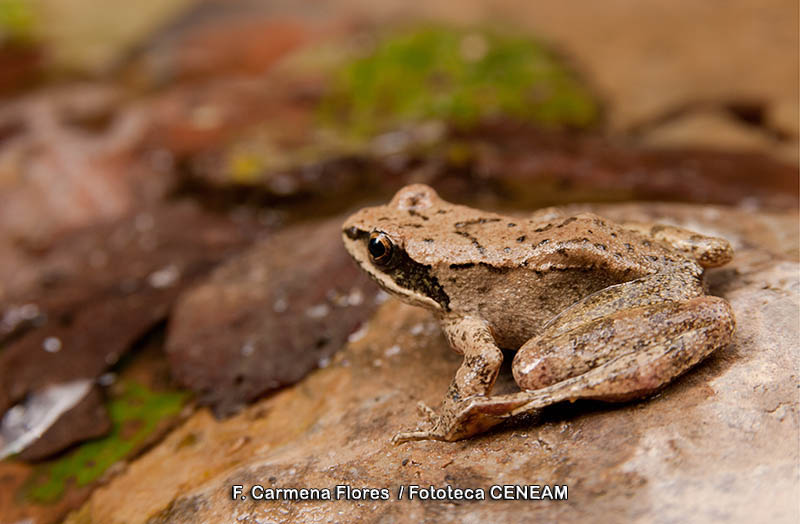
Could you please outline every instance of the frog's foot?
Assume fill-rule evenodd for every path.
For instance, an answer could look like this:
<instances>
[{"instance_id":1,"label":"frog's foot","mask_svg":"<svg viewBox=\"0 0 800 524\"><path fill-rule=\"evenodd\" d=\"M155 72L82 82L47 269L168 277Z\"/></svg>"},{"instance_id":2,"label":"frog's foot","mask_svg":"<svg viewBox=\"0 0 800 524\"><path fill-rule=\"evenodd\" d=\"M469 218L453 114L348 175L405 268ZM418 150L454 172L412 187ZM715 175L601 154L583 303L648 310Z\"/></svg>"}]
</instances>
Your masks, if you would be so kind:
<instances>
[{"instance_id":1,"label":"frog's foot","mask_svg":"<svg viewBox=\"0 0 800 524\"><path fill-rule=\"evenodd\" d=\"M393 437L392 442L397 444L409 441L430 440L455 441L483 432L503 421L515 408L530 402L530 395L526 395L519 397L476 397L444 406L440 416L425 406L430 411L428 420L430 425L429 429L419 429L409 432L401 432Z\"/></svg>"},{"instance_id":2,"label":"frog's foot","mask_svg":"<svg viewBox=\"0 0 800 524\"><path fill-rule=\"evenodd\" d=\"M392 437L392 444L398 444L410 441L431 440L446 440L445 434L442 430L441 419L437 413L422 402L417 403L418 410L423 418L423 423L413 431L401 432Z\"/></svg>"},{"instance_id":3,"label":"frog's foot","mask_svg":"<svg viewBox=\"0 0 800 524\"><path fill-rule=\"evenodd\" d=\"M665 243L682 252L699 263L703 268L719 267L730 261L733 256L733 250L729 242L724 238L702 235L690 230L674 226L661 224L651 224L632 222L626 222L622 224L625 229L631 230Z\"/></svg>"},{"instance_id":4,"label":"frog's foot","mask_svg":"<svg viewBox=\"0 0 800 524\"><path fill-rule=\"evenodd\" d=\"M423 418L423 423L431 428L427 430L419 428L413 431L397 433L392 439L392 444L398 444L409 441L424 440L444 440L444 435L437 431L439 424L439 417L435 411L420 400L417 404L417 409L419 416Z\"/></svg>"},{"instance_id":5,"label":"frog's foot","mask_svg":"<svg viewBox=\"0 0 800 524\"><path fill-rule=\"evenodd\" d=\"M416 431L405 432L401 432L393 436L391 442L396 445L410 441L433 440L444 440L444 438L439 434L433 431L425 430L414 430Z\"/></svg>"},{"instance_id":6,"label":"frog's foot","mask_svg":"<svg viewBox=\"0 0 800 524\"><path fill-rule=\"evenodd\" d=\"M392 444L398 444L409 441L428 440L443 440L444 436L440 428L440 416L431 408L421 401L416 404L418 414L422 419L415 430L411 431L401 432L392 437Z\"/></svg>"}]
</instances>

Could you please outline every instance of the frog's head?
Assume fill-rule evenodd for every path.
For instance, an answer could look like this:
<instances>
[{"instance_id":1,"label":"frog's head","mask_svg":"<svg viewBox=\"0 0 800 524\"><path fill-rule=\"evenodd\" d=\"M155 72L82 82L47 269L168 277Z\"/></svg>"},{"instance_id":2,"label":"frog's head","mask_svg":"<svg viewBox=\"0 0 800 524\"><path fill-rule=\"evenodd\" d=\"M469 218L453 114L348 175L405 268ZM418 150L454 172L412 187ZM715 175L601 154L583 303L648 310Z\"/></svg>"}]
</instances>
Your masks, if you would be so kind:
<instances>
[{"instance_id":1,"label":"frog's head","mask_svg":"<svg viewBox=\"0 0 800 524\"><path fill-rule=\"evenodd\" d=\"M438 311L449 311L449 299L431 270L431 266L420 260L418 256L409 253L408 246L423 236L429 214L441 205L448 205L441 200L433 189L425 185L415 184L401 189L388 205L365 208L349 217L343 225L343 239L346 249L359 265L385 290L408 302Z\"/></svg>"}]
</instances>

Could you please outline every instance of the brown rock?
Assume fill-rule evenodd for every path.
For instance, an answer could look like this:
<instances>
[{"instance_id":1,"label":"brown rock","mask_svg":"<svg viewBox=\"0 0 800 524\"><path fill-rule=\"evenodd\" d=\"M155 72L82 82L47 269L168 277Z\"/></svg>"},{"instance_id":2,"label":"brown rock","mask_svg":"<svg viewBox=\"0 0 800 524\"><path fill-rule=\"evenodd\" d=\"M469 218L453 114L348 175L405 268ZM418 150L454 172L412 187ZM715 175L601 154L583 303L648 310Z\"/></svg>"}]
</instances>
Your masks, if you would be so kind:
<instances>
[{"instance_id":1,"label":"brown rock","mask_svg":"<svg viewBox=\"0 0 800 524\"><path fill-rule=\"evenodd\" d=\"M267 392L298 381L314 368L327 365L332 355L369 316L376 306L377 287L351 262L341 243L340 235L341 217L330 220L294 227L274 235L217 269L210 279L181 298L170 324L167 348L173 375L199 395L201 401L213 406L217 413L227 414Z\"/></svg>"},{"instance_id":2,"label":"brown rock","mask_svg":"<svg viewBox=\"0 0 800 524\"><path fill-rule=\"evenodd\" d=\"M796 150L792 147L781 148L776 142L774 134L781 132L777 129L761 128L756 125L738 120L732 115L721 110L708 109L686 113L653 127L642 135L641 143L649 147L663 148L702 147L712 149L744 152L771 151L788 163L796 163Z\"/></svg>"},{"instance_id":3,"label":"brown rock","mask_svg":"<svg viewBox=\"0 0 800 524\"><path fill-rule=\"evenodd\" d=\"M324 4L317 5L312 9L302 4L282 1L266 3L247 0L229 0L225 2L205 2L190 6L158 31L148 36L127 59L123 69L127 76L134 77L151 86L166 82L182 82L215 79L239 75L258 75L268 70L288 53L330 31L333 26L339 23L330 13L330 7Z\"/></svg>"},{"instance_id":4,"label":"brown rock","mask_svg":"<svg viewBox=\"0 0 800 524\"><path fill-rule=\"evenodd\" d=\"M580 201L661 200L774 208L797 208L798 167L752 152L732 152L694 147L666 149L647 149L629 146L619 141L597 136L574 136L553 134L502 126L478 129L473 139L478 144L473 164L469 168L474 177L487 185L492 192L504 196L500 203L511 202L524 210L538 206Z\"/></svg>"},{"instance_id":5,"label":"brown rock","mask_svg":"<svg viewBox=\"0 0 800 524\"><path fill-rule=\"evenodd\" d=\"M195 197L214 203L246 200L266 203L290 217L337 213L352 207L354 199L370 199L371 203L388 199L401 187L409 183L422 181L435 187L444 198L484 208L510 207L528 209L579 201L667 200L709 204L744 205L753 208L796 208L800 182L797 166L777 160L756 152L734 152L688 147L646 149L598 135L551 132L507 122L484 123L468 131L447 130L440 145L427 151L410 150L386 156L370 150L359 156L336 156L311 164L260 173L257 183L237 186L224 169L223 152L205 154L207 169L189 168L184 183Z\"/></svg>"},{"instance_id":6,"label":"brown rock","mask_svg":"<svg viewBox=\"0 0 800 524\"><path fill-rule=\"evenodd\" d=\"M30 461L35 461L43 459L65 449L74 444L87 439L99 437L107 433L111 428L111 422L105 408L102 390L97 386L93 386L78 404L62 415L31 445L23 450L18 456L21 460Z\"/></svg>"},{"instance_id":7,"label":"brown rock","mask_svg":"<svg viewBox=\"0 0 800 524\"><path fill-rule=\"evenodd\" d=\"M175 298L217 263L250 241L251 226L206 213L187 205L168 205L107 224L87 228L58 238L35 264L36 283L23 289L16 289L0 310L6 312L27 307L35 309L39 320L25 329L13 331L0 355L0 414L4 412L28 393L52 384L78 379L96 377L119 360L137 340L165 318Z\"/></svg>"},{"instance_id":8,"label":"brown rock","mask_svg":"<svg viewBox=\"0 0 800 524\"><path fill-rule=\"evenodd\" d=\"M0 134L5 135L0 142L0 182L3 188L3 204L0 208L0 235L32 241L97 221L115 219L163 194L166 179L157 176L140 161L138 150L147 132L149 115L144 109L122 104L123 94L120 90L99 84L72 84L64 87L44 89L14 100L0 108Z\"/></svg>"},{"instance_id":9,"label":"brown rock","mask_svg":"<svg viewBox=\"0 0 800 524\"><path fill-rule=\"evenodd\" d=\"M331 521L461 522L465 520L511 522L545 521L580 522L590 520L660 522L797 522L798 402L796 391L798 338L798 245L796 212L768 215L717 207L633 204L597 208L613 219L650 217L730 238L737 251L732 264L708 273L711 292L728 298L735 311L738 328L733 345L716 353L653 398L620 406L582 402L548 407L538 416L511 422L488 434L456 443L424 442L394 446L388 441L395 432L414 426L419 418L413 406L419 399L434 406L439 401L460 360L449 348L429 313L391 300L376 312L363 339L352 342L327 367L221 423L201 411L108 485L97 490L86 505L66 522L139 523ZM488 503L438 500L419 502L397 501L399 485L412 485L487 489L494 485L566 484L569 501L500 501ZM333 489L338 484L390 489L390 501L279 501L231 500L231 485ZM496 390L500 392L514 388L506 368Z\"/></svg>"}]
</instances>

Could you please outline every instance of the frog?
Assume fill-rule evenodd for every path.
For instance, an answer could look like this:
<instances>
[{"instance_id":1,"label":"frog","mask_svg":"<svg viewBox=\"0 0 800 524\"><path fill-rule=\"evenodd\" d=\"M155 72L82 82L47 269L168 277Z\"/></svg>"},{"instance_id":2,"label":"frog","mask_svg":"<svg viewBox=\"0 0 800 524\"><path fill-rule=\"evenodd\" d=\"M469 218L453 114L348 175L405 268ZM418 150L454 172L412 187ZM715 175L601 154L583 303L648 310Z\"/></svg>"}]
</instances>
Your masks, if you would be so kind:
<instances>
[{"instance_id":1,"label":"frog","mask_svg":"<svg viewBox=\"0 0 800 524\"><path fill-rule=\"evenodd\" d=\"M570 214L552 207L523 217L504 215L446 202L429 185L413 184L400 189L388 204L361 209L346 219L341 230L345 248L358 265L389 294L434 313L450 346L464 357L437 411L419 403L422 420L416 429L395 434L394 443L421 440L454 441L480 434L512 417L538 412L551 404L582 399L610 402L627 402L651 396L717 350L730 344L735 330L735 317L727 300L707 293L703 277L706 269L722 266L734 257L729 241L672 225L642 222L614 222L589 212ZM500 395L491 394L504 358L504 352L515 352L510 369L519 391Z\"/></svg>"}]
</instances>

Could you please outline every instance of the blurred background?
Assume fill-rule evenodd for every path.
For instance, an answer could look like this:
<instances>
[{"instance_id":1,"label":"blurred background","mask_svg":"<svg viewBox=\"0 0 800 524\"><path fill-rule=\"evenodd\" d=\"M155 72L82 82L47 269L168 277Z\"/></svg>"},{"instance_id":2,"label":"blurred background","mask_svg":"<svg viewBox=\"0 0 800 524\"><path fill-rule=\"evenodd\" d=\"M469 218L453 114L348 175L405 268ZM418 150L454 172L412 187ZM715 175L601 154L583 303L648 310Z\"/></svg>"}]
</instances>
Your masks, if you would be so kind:
<instances>
[{"instance_id":1,"label":"blurred background","mask_svg":"<svg viewBox=\"0 0 800 524\"><path fill-rule=\"evenodd\" d=\"M198 406L209 406L220 419L323 366L375 309L377 291L340 250L338 227L347 211L385 200L406 183L432 184L447 200L518 213L545 206L587 202L663 201L727 206L753 213L793 213L798 204L798 6L795 0L703 2L610 0L603 2L324 0L297 2L278 0L0 0L0 443L0 522L58 522L126 463L157 442Z\"/></svg>"}]
</instances>

